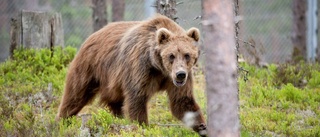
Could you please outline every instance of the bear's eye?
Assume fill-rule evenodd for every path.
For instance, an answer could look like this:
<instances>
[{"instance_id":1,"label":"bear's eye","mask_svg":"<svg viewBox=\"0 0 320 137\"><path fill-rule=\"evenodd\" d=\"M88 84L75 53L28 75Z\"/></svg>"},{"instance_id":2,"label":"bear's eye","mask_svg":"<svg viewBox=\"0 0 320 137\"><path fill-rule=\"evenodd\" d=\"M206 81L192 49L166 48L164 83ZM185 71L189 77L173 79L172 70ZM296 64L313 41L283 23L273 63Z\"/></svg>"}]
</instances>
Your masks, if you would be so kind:
<instances>
[{"instance_id":1,"label":"bear's eye","mask_svg":"<svg viewBox=\"0 0 320 137\"><path fill-rule=\"evenodd\" d=\"M170 63L174 63L173 62L175 58L175 57L172 53L169 57L169 59Z\"/></svg>"},{"instance_id":2,"label":"bear's eye","mask_svg":"<svg viewBox=\"0 0 320 137\"><path fill-rule=\"evenodd\" d=\"M190 60L190 55L189 54L185 54L185 56L184 56L187 62L188 61Z\"/></svg>"}]
</instances>

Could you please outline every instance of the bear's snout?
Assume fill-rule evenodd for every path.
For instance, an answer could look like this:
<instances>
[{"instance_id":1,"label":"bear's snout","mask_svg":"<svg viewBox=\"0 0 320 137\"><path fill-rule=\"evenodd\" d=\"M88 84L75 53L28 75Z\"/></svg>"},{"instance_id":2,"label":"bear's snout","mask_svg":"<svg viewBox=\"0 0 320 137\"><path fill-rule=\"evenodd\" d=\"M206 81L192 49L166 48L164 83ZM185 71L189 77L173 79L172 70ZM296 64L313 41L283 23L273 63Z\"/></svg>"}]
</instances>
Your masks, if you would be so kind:
<instances>
[{"instance_id":1,"label":"bear's snout","mask_svg":"<svg viewBox=\"0 0 320 137\"><path fill-rule=\"evenodd\" d=\"M186 73L184 71L180 71L176 73L176 75L177 79L183 81L186 77Z\"/></svg>"},{"instance_id":2,"label":"bear's snout","mask_svg":"<svg viewBox=\"0 0 320 137\"><path fill-rule=\"evenodd\" d=\"M188 76L186 72L181 70L177 72L173 78L173 82L175 86L180 87L184 85L185 85L187 77Z\"/></svg>"}]
</instances>

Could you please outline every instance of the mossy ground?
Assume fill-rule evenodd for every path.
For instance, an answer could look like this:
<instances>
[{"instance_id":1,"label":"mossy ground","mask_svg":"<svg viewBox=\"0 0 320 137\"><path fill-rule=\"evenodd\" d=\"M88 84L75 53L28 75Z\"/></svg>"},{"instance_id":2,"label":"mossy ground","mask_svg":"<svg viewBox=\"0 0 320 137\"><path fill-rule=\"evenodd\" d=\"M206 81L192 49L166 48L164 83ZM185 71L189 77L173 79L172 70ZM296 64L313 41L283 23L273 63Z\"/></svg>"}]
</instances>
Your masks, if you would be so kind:
<instances>
[{"instance_id":1,"label":"mossy ground","mask_svg":"<svg viewBox=\"0 0 320 137\"><path fill-rule=\"evenodd\" d=\"M55 48L53 52L47 49L35 50L17 50L14 56L14 60L9 60L0 64L0 102L1 106L0 111L0 136L85 136L89 133L93 136L185 136L185 137L198 135L182 125L183 124L172 116L168 107L168 101L165 93L161 93L152 98L149 104L149 126L141 126L134 122L124 119L117 118L111 115L108 111L93 104L84 108L82 114L90 113L91 115L87 123L83 126L81 117L74 117L56 122L55 117L64 86L64 81L67 70L67 66L74 56L76 52L75 48L68 47L66 48ZM243 63L239 65L250 72L245 82L242 73L239 75L240 103L240 110L241 132L242 136L320 136L320 65L300 63L299 65L270 65L266 68L260 68ZM206 106L205 83L203 71L197 71L195 77L195 87L194 92L198 103L199 103L206 117Z\"/></svg>"}]
</instances>

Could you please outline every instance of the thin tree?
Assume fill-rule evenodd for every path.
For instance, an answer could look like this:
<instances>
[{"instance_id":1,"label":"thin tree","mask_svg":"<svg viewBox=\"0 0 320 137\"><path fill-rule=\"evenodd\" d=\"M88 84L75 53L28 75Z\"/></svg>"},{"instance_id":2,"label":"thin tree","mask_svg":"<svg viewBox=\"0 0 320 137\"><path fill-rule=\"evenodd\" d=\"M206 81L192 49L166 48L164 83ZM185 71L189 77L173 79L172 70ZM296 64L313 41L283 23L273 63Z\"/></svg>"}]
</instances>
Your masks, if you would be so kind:
<instances>
[{"instance_id":1,"label":"thin tree","mask_svg":"<svg viewBox=\"0 0 320 137\"><path fill-rule=\"evenodd\" d=\"M124 17L125 5L125 1L123 0L112 0L112 21L114 22L119 21L123 21Z\"/></svg>"},{"instance_id":2,"label":"thin tree","mask_svg":"<svg viewBox=\"0 0 320 137\"><path fill-rule=\"evenodd\" d=\"M92 0L93 8L92 6L93 12L92 16L93 20L93 25L94 31L97 31L98 30L107 24L108 20L107 22L107 14L106 1L104 0Z\"/></svg>"},{"instance_id":3,"label":"thin tree","mask_svg":"<svg viewBox=\"0 0 320 137\"><path fill-rule=\"evenodd\" d=\"M9 24L10 18L15 16L15 15L18 11L18 5L19 5L17 0L2 0L0 3L0 7L1 11L0 16L0 26L1 34L5 34L6 33L11 29L8 28L10 28ZM0 62L5 61L8 56L9 54L10 56L9 47L9 43L10 43L9 39L8 39L4 37L0 37L0 42L2 46L0 46ZM1 35L3 36L5 35Z\"/></svg>"},{"instance_id":4,"label":"thin tree","mask_svg":"<svg viewBox=\"0 0 320 137\"><path fill-rule=\"evenodd\" d=\"M307 0L293 0L292 8L293 16L293 27L292 36L291 41L292 39L293 48L292 61L296 62L297 61L302 60L306 60L307 56L306 43L307 26L306 22L307 18L306 16L307 4Z\"/></svg>"},{"instance_id":5,"label":"thin tree","mask_svg":"<svg viewBox=\"0 0 320 137\"><path fill-rule=\"evenodd\" d=\"M205 53L205 74L206 78L207 104L207 114L208 118L207 123L207 127L208 135L216 137L236 136L240 136L239 127L238 105L236 73L237 73L236 56L235 48L236 48L234 36L235 36L233 6L233 0L202 0L203 18L202 22L203 26Z\"/></svg>"}]
</instances>

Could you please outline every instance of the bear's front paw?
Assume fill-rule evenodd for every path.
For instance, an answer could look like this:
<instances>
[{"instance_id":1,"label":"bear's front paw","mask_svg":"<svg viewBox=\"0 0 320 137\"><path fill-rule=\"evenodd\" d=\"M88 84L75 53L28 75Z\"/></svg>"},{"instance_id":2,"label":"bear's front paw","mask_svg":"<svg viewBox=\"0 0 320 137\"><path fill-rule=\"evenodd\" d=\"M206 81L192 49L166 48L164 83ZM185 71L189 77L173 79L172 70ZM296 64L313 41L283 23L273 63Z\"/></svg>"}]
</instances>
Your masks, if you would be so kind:
<instances>
[{"instance_id":1,"label":"bear's front paw","mask_svg":"<svg viewBox=\"0 0 320 137\"><path fill-rule=\"evenodd\" d=\"M206 124L202 123L194 127L194 129L197 133L198 131L198 134L202 137L206 137L207 135L207 129Z\"/></svg>"}]
</instances>

